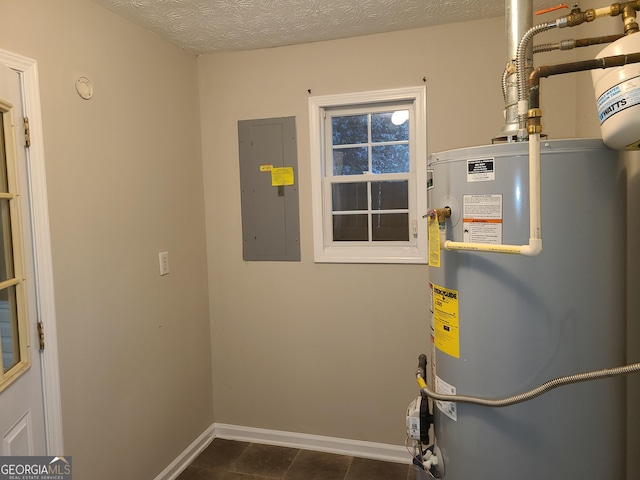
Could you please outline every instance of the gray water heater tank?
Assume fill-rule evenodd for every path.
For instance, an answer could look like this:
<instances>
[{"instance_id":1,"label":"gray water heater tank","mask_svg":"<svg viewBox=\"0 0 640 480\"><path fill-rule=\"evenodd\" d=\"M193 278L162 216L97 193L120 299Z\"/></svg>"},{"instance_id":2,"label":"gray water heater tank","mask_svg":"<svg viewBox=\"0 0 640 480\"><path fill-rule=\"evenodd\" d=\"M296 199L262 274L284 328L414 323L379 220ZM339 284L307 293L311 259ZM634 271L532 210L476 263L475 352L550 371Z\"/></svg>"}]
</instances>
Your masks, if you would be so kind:
<instances>
[{"instance_id":1,"label":"gray water heater tank","mask_svg":"<svg viewBox=\"0 0 640 480\"><path fill-rule=\"evenodd\" d=\"M623 365L625 361L625 239L626 175L618 153L606 147L600 140L551 140L541 142L542 253L534 257L459 251L440 251L440 266L430 265L432 343L428 383L440 391L495 399L519 394L556 377ZM561 387L531 401L503 408L441 403L435 409L435 432L448 480L526 480L625 479L625 378L611 378ZM428 169L433 182L428 191L429 208L452 207L452 216L446 220L447 240L525 245L529 238L528 148L525 142L462 149L430 155Z\"/></svg>"}]
</instances>

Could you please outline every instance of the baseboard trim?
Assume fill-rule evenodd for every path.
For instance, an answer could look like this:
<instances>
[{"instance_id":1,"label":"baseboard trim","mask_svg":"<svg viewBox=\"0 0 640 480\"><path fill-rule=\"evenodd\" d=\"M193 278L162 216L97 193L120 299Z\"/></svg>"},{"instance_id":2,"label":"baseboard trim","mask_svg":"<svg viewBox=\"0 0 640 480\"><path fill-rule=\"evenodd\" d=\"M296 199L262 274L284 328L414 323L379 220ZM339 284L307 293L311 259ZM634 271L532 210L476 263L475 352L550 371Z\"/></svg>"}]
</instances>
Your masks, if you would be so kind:
<instances>
[{"instance_id":1,"label":"baseboard trim","mask_svg":"<svg viewBox=\"0 0 640 480\"><path fill-rule=\"evenodd\" d=\"M378 460L406 464L411 464L411 458L405 447L394 445L316 435L265 429L218 423L214 423L209 427L168 466L153 480L175 480L212 441L217 438L302 449Z\"/></svg>"},{"instance_id":2,"label":"baseboard trim","mask_svg":"<svg viewBox=\"0 0 640 480\"><path fill-rule=\"evenodd\" d=\"M215 437L215 429L214 425L211 425L168 466L154 479L157 480L175 480L212 441Z\"/></svg>"},{"instance_id":3,"label":"baseboard trim","mask_svg":"<svg viewBox=\"0 0 640 480\"><path fill-rule=\"evenodd\" d=\"M256 428L218 423L213 423L214 437L225 439L289 447L379 460L398 463L411 464L411 458L406 448L401 446L363 441L291 432Z\"/></svg>"}]
</instances>

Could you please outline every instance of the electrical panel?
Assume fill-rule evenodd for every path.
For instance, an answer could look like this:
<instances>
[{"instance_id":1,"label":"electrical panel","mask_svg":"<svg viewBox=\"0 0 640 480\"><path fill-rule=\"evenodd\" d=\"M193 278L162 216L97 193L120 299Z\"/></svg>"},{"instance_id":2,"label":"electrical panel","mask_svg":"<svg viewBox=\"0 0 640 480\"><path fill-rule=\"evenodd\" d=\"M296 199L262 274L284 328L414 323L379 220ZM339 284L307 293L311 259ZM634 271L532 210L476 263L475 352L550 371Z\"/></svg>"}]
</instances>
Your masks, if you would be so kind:
<instances>
[{"instance_id":1,"label":"electrical panel","mask_svg":"<svg viewBox=\"0 0 640 480\"><path fill-rule=\"evenodd\" d=\"M269 119L245 120L238 122L239 157L240 169L243 245L243 260L248 261L300 261L299 206L297 159L297 149L295 116Z\"/></svg>"}]
</instances>

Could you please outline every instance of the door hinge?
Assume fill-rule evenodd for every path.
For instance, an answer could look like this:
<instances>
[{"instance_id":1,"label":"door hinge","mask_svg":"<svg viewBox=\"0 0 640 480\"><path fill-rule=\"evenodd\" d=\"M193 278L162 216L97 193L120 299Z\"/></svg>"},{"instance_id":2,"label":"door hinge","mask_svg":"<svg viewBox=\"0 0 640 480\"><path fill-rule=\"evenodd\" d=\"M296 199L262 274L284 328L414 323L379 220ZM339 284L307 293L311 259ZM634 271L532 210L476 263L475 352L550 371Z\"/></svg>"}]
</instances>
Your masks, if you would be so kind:
<instances>
[{"instance_id":1,"label":"door hinge","mask_svg":"<svg viewBox=\"0 0 640 480\"><path fill-rule=\"evenodd\" d=\"M24 125L25 141L25 145L26 147L30 147L30 132L29 121L28 117L24 117Z\"/></svg>"},{"instance_id":2,"label":"door hinge","mask_svg":"<svg viewBox=\"0 0 640 480\"><path fill-rule=\"evenodd\" d=\"M44 350L45 346L44 337L44 326L42 322L38 322L37 326L38 328L39 343L39 347L41 351Z\"/></svg>"}]
</instances>

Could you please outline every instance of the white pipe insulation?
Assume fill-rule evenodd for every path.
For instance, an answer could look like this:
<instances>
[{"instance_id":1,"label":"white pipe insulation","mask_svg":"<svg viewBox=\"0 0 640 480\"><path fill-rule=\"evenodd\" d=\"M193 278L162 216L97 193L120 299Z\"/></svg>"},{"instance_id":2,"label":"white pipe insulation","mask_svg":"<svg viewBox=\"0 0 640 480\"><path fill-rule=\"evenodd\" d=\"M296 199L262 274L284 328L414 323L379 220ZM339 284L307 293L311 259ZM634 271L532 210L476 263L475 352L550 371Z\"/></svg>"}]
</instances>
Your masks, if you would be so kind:
<instances>
[{"instance_id":1,"label":"white pipe insulation","mask_svg":"<svg viewBox=\"0 0 640 480\"><path fill-rule=\"evenodd\" d=\"M517 254L525 256L535 256L542 252L541 218L541 186L540 177L541 171L540 134L530 134L529 139L529 191L530 213L530 224L529 243L524 245L492 244L457 242L446 240L442 246L447 250L468 251L498 253L507 254Z\"/></svg>"}]
</instances>

